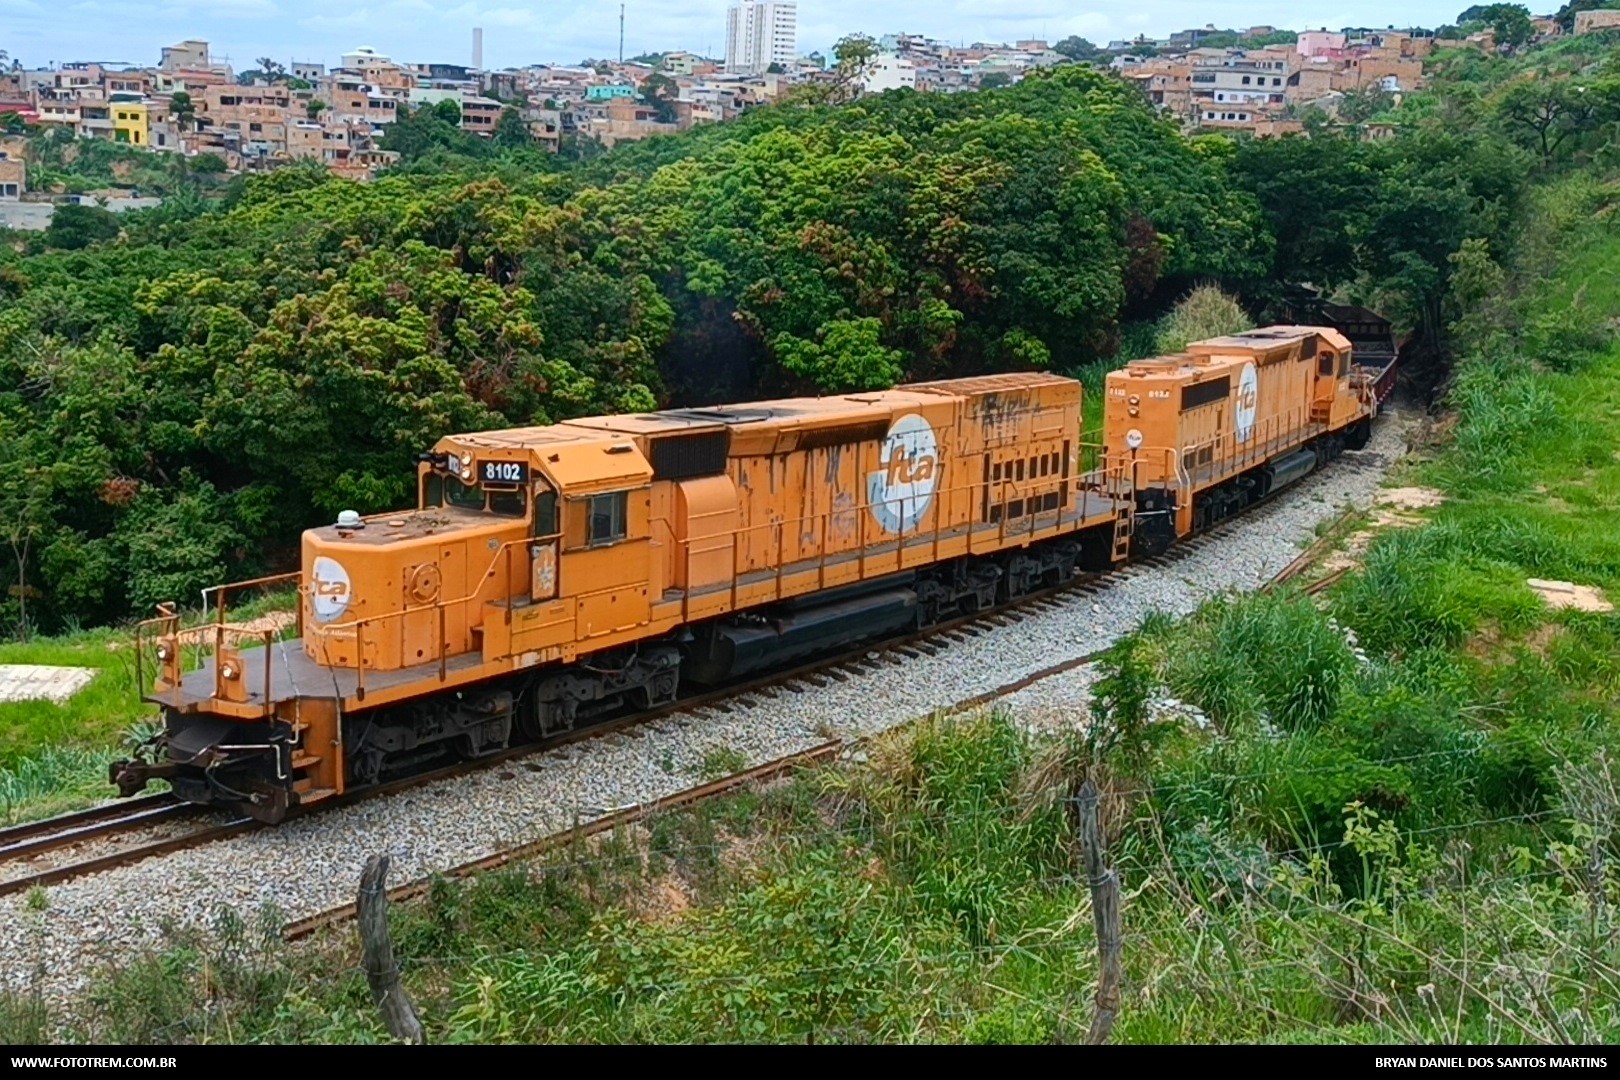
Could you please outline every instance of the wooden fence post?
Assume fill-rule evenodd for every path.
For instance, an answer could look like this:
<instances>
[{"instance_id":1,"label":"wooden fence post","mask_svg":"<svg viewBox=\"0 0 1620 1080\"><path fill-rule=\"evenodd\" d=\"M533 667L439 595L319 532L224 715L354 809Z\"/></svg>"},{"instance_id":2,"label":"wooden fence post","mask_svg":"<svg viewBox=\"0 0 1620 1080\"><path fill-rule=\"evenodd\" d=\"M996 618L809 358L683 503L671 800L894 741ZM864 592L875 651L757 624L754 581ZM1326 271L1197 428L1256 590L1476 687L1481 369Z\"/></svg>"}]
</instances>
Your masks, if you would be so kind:
<instances>
[{"instance_id":1,"label":"wooden fence post","mask_svg":"<svg viewBox=\"0 0 1620 1080\"><path fill-rule=\"evenodd\" d=\"M1107 866L1099 818L1099 791L1089 777L1078 794L1079 834L1091 897L1098 951L1098 980L1095 998L1096 1008L1086 1039L1087 1045L1100 1045L1107 1041L1119 1009L1122 977L1121 955L1122 941L1119 880L1117 874Z\"/></svg>"},{"instance_id":2,"label":"wooden fence post","mask_svg":"<svg viewBox=\"0 0 1620 1080\"><path fill-rule=\"evenodd\" d=\"M367 860L362 873L357 900L357 914L361 939L363 966L374 1002L382 1012L386 1026L394 1037L408 1043L421 1044L425 1042L425 1034L415 1009L400 982L400 974L393 950L387 917L386 877L390 860L387 855L371 855Z\"/></svg>"}]
</instances>

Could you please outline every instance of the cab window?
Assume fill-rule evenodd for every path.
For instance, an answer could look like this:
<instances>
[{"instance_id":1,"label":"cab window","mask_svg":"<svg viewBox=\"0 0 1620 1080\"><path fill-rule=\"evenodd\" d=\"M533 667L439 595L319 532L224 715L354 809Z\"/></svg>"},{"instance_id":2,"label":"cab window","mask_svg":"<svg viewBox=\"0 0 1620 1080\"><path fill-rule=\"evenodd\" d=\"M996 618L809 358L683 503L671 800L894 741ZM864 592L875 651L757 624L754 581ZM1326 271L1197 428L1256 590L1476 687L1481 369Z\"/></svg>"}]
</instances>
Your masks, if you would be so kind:
<instances>
[{"instance_id":1,"label":"cab window","mask_svg":"<svg viewBox=\"0 0 1620 1080\"><path fill-rule=\"evenodd\" d=\"M449 505L471 510L482 510L484 506L484 493L478 485L464 483L456 477L447 477L445 483L445 497Z\"/></svg>"},{"instance_id":2,"label":"cab window","mask_svg":"<svg viewBox=\"0 0 1620 1080\"><path fill-rule=\"evenodd\" d=\"M1326 351L1319 354L1318 363L1318 372L1320 377L1330 377L1335 375L1337 360L1333 353Z\"/></svg>"},{"instance_id":3,"label":"cab window","mask_svg":"<svg viewBox=\"0 0 1620 1080\"><path fill-rule=\"evenodd\" d=\"M533 533L536 537L545 537L554 535L559 531L557 519L557 495L543 480L535 483L535 513Z\"/></svg>"},{"instance_id":4,"label":"cab window","mask_svg":"<svg viewBox=\"0 0 1620 1080\"><path fill-rule=\"evenodd\" d=\"M465 483L456 477L430 473L422 480L421 507L425 509L441 507L447 505L470 511L485 512L504 517L523 517L527 508L527 492L523 489L485 488L475 483Z\"/></svg>"},{"instance_id":5,"label":"cab window","mask_svg":"<svg viewBox=\"0 0 1620 1080\"><path fill-rule=\"evenodd\" d=\"M526 496L522 488L510 490L489 490L488 508L494 515L508 517L522 517L526 508Z\"/></svg>"},{"instance_id":6,"label":"cab window","mask_svg":"<svg viewBox=\"0 0 1620 1080\"><path fill-rule=\"evenodd\" d=\"M592 546L610 543L624 539L627 533L627 491L593 496L589 500L589 510L587 543Z\"/></svg>"}]
</instances>

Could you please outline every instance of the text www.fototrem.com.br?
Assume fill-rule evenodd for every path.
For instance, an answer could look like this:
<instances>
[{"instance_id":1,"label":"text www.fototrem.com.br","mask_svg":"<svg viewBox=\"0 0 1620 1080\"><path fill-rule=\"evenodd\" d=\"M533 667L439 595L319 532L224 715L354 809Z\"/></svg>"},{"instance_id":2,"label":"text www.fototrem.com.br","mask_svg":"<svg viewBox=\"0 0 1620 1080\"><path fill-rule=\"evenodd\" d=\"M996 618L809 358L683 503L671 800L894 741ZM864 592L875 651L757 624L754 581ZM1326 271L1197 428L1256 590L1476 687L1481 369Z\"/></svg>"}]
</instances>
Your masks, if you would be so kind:
<instances>
[{"instance_id":1,"label":"text www.fototrem.com.br","mask_svg":"<svg viewBox=\"0 0 1620 1080\"><path fill-rule=\"evenodd\" d=\"M170 1068L177 1067L177 1057L136 1056L125 1057L115 1056L14 1056L10 1058L11 1067L19 1069L24 1068Z\"/></svg>"}]
</instances>

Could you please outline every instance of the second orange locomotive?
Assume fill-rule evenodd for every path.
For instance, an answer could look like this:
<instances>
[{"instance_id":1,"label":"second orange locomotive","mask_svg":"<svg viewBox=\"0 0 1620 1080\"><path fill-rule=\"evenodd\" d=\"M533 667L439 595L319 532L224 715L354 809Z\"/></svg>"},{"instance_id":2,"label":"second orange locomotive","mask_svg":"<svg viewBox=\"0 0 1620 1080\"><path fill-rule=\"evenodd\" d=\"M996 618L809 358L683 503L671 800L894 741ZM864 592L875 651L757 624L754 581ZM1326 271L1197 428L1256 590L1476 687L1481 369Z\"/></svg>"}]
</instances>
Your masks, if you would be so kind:
<instances>
[{"instance_id":1,"label":"second orange locomotive","mask_svg":"<svg viewBox=\"0 0 1620 1080\"><path fill-rule=\"evenodd\" d=\"M417 508L365 518L352 514L304 534L297 641L227 622L228 586L217 591L214 623L185 630L171 613L143 625L161 665L151 700L163 707L166 728L146 756L113 765L113 780L127 794L162 776L187 800L231 804L265 820L451 752L470 758L566 729L598 713L674 700L682 682L711 684L773 664L971 612L1065 579L1079 566L1106 570L1136 549L1151 551L1309 471L1300 453L1318 461L1361 438L1377 406L1371 373L1352 369L1349 343L1326 328L1275 328L1193 346L1188 356L1132 366L1109 377L1104 447L1081 448L1079 383L1047 374L1011 374L906 386L885 392L576 420L564 424L448 436L421 457ZM208 655L194 671L181 663L189 645Z\"/></svg>"}]
</instances>

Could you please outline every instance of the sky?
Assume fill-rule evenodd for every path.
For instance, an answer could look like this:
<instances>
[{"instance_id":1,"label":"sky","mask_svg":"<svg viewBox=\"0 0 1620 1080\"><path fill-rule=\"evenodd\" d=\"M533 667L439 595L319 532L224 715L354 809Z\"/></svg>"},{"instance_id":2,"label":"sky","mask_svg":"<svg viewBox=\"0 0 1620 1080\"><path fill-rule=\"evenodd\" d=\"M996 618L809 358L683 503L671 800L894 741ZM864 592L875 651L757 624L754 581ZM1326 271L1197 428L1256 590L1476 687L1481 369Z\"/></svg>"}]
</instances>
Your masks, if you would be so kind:
<instances>
[{"instance_id":1,"label":"sky","mask_svg":"<svg viewBox=\"0 0 1620 1080\"><path fill-rule=\"evenodd\" d=\"M470 63L472 27L484 28L484 66L496 68L614 56L618 51L618 4L610 0L309 0L0 0L0 49L30 66L90 60L156 64L161 46L190 37L206 40L239 71L255 66L259 56L336 64L340 54L362 44L409 62ZM798 0L799 52L828 48L843 34L908 32L960 43L1037 38L1055 41L1074 33L1100 44L1145 33L1153 37L1211 22L1225 29L1267 24L1289 29L1355 26L1436 26L1453 21L1469 0L1138 0L1100 3L1065 0L889 0L876 8L867 0ZM714 56L723 55L726 0L625 0L624 55L683 49Z\"/></svg>"}]
</instances>

